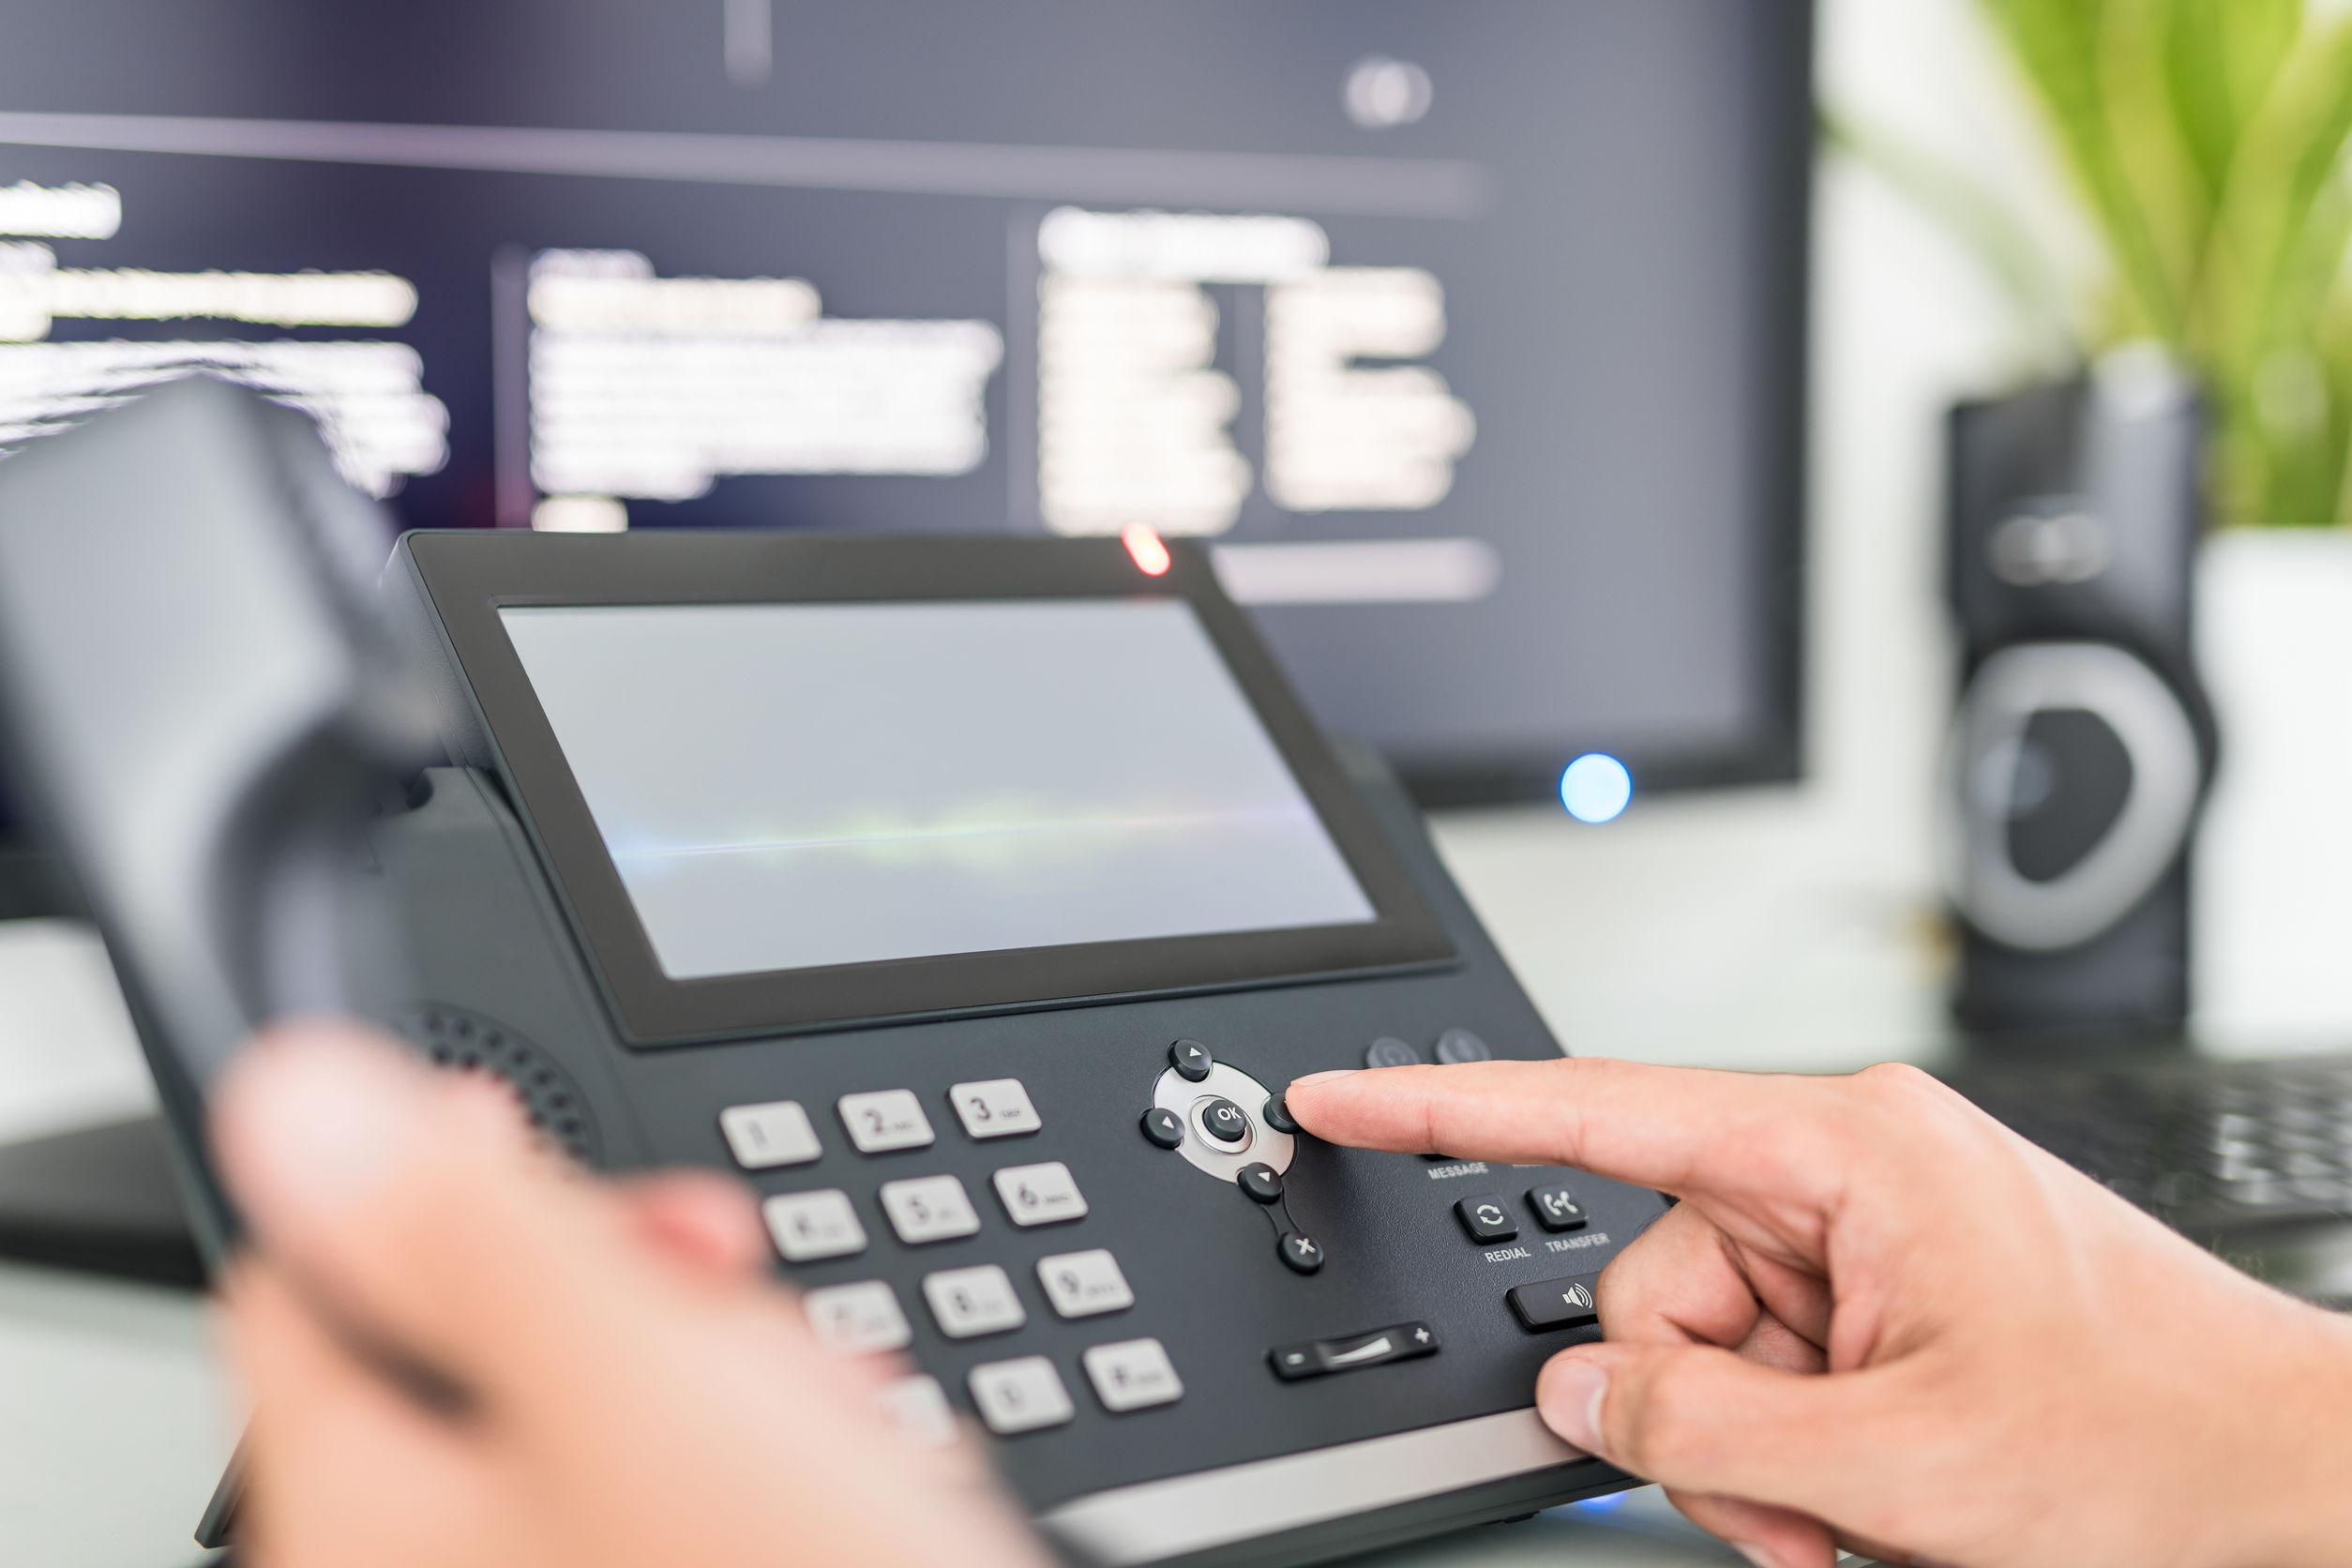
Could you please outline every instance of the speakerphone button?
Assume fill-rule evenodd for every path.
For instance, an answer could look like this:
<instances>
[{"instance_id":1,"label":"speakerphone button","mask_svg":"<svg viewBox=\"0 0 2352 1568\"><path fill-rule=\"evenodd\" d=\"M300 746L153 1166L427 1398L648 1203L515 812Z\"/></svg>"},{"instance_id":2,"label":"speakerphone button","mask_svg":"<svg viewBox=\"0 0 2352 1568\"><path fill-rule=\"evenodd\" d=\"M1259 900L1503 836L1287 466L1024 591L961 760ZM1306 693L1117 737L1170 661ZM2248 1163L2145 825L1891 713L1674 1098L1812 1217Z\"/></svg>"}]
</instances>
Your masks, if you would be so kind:
<instances>
[{"instance_id":1,"label":"speakerphone button","mask_svg":"<svg viewBox=\"0 0 2352 1568\"><path fill-rule=\"evenodd\" d=\"M1531 1187L1525 1196L1528 1205L1545 1229L1555 1232L1569 1231L1583 1228L1589 1219L1567 1185L1555 1185Z\"/></svg>"},{"instance_id":2,"label":"speakerphone button","mask_svg":"<svg viewBox=\"0 0 2352 1568\"><path fill-rule=\"evenodd\" d=\"M934 1132L913 1093L904 1088L842 1095L836 1108L857 1151L869 1154L927 1147L934 1141Z\"/></svg>"},{"instance_id":3,"label":"speakerphone button","mask_svg":"<svg viewBox=\"0 0 2352 1568\"><path fill-rule=\"evenodd\" d=\"M1481 1195L1463 1199L1455 1205L1456 1215L1473 1242L1489 1243L1512 1240L1519 1233L1517 1224L1500 1196Z\"/></svg>"},{"instance_id":4,"label":"speakerphone button","mask_svg":"<svg viewBox=\"0 0 2352 1568\"><path fill-rule=\"evenodd\" d=\"M720 1127L732 1155L743 1169L758 1169L808 1163L821 1158L822 1149L805 1108L798 1102L787 1100L726 1108L719 1113Z\"/></svg>"},{"instance_id":5,"label":"speakerphone button","mask_svg":"<svg viewBox=\"0 0 2352 1568\"><path fill-rule=\"evenodd\" d=\"M1439 1061L1443 1063L1455 1064L1492 1060L1492 1050L1478 1035L1465 1029L1454 1028L1446 1031L1438 1038L1435 1049Z\"/></svg>"},{"instance_id":6,"label":"speakerphone button","mask_svg":"<svg viewBox=\"0 0 2352 1568\"><path fill-rule=\"evenodd\" d=\"M1381 1068L1416 1064L1423 1061L1419 1051L1406 1041L1394 1037L1383 1037L1375 1040L1365 1050L1364 1059L1367 1067Z\"/></svg>"},{"instance_id":7,"label":"speakerphone button","mask_svg":"<svg viewBox=\"0 0 2352 1568\"><path fill-rule=\"evenodd\" d=\"M1325 1256L1319 1244L1310 1237L1299 1231L1285 1231L1278 1238L1277 1252L1285 1265L1302 1274L1314 1274L1323 1266Z\"/></svg>"},{"instance_id":8,"label":"speakerphone button","mask_svg":"<svg viewBox=\"0 0 2352 1568\"><path fill-rule=\"evenodd\" d=\"M1174 1150L1184 1142L1184 1129L1183 1120L1170 1110L1155 1107L1143 1113L1139 1123L1147 1138L1163 1149Z\"/></svg>"},{"instance_id":9,"label":"speakerphone button","mask_svg":"<svg viewBox=\"0 0 2352 1568\"><path fill-rule=\"evenodd\" d=\"M1113 1414L1174 1403L1183 1396L1183 1384L1161 1343L1156 1338L1144 1338L1093 1347L1080 1359L1098 1399Z\"/></svg>"},{"instance_id":10,"label":"speakerphone button","mask_svg":"<svg viewBox=\"0 0 2352 1568\"><path fill-rule=\"evenodd\" d=\"M1254 1163L1244 1168L1236 1176L1237 1184L1244 1194L1257 1202L1270 1205L1281 1200L1285 1192L1282 1177L1270 1167L1261 1163Z\"/></svg>"},{"instance_id":11,"label":"speakerphone button","mask_svg":"<svg viewBox=\"0 0 2352 1568\"><path fill-rule=\"evenodd\" d=\"M955 1084L947 1094L967 1135L977 1141L1033 1134L1040 1130L1042 1122L1023 1084L1016 1078Z\"/></svg>"},{"instance_id":12,"label":"speakerphone button","mask_svg":"<svg viewBox=\"0 0 2352 1568\"><path fill-rule=\"evenodd\" d=\"M763 1200L762 1213L777 1252L788 1262L804 1262L853 1255L867 1248L867 1237L846 1193L835 1188L812 1192L776 1195Z\"/></svg>"},{"instance_id":13,"label":"speakerphone button","mask_svg":"<svg viewBox=\"0 0 2352 1568\"><path fill-rule=\"evenodd\" d=\"M1246 1143L1250 1135L1250 1124L1246 1113L1230 1100L1221 1097L1212 1097L1199 1108L1199 1121L1205 1134L1219 1144L1237 1146Z\"/></svg>"},{"instance_id":14,"label":"speakerphone button","mask_svg":"<svg viewBox=\"0 0 2352 1568\"><path fill-rule=\"evenodd\" d=\"M1531 1332L1544 1332L1583 1326L1598 1322L1596 1294L1599 1274L1591 1273L1516 1287L1506 1293L1507 1304L1523 1325Z\"/></svg>"},{"instance_id":15,"label":"speakerphone button","mask_svg":"<svg viewBox=\"0 0 2352 1568\"><path fill-rule=\"evenodd\" d=\"M1205 1045L1192 1039L1179 1039L1169 1047L1169 1060L1176 1071L1188 1081L1199 1082L1206 1078L1214 1066L1214 1056Z\"/></svg>"}]
</instances>

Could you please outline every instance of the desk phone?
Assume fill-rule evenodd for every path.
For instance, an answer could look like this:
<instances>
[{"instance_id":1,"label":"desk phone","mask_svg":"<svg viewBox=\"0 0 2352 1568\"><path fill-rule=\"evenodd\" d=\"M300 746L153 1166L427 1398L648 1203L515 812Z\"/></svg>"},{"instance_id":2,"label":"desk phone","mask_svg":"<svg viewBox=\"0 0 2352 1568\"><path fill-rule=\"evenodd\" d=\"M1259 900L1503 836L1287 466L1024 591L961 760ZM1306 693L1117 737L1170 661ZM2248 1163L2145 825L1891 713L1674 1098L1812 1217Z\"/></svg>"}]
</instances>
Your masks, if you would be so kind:
<instances>
[{"instance_id":1,"label":"desk phone","mask_svg":"<svg viewBox=\"0 0 2352 1568\"><path fill-rule=\"evenodd\" d=\"M308 694L307 726L246 726L276 761L249 774L188 826L252 855L251 800L353 792L319 753L388 755L395 723L354 724L430 690L446 757L347 823L357 853L271 856L210 891L334 917L340 998L437 1061L506 1078L547 1138L604 1170L693 1164L734 1171L759 1194L776 1263L825 1340L904 1359L889 1405L918 1441L974 1426L1047 1537L1078 1561L1299 1563L1626 1486L1629 1478L1552 1439L1530 1407L1538 1366L1563 1345L1595 1335L1595 1276L1665 1207L1661 1197L1575 1171L1334 1149L1285 1113L1283 1087L1319 1069L1557 1056L1558 1048L1437 860L1410 803L1372 754L1319 734L1199 550L1095 540L663 532L568 536L476 531L407 534L382 575L383 627L408 699L367 698L373 664L347 658L339 690ZM198 1160L205 1055L231 1048L227 1013L173 1036L171 942L158 945L94 817L61 812L131 988L201 1194L225 1216ZM93 429L43 444L0 502L0 574L30 560L41 504L90 535L123 463L71 491L55 484ZM302 988L303 921L279 914L220 961L248 1014ZM182 402L217 446L278 416L208 393ZM27 592L0 588L13 705L25 705ZM50 790L98 753L52 735ZM301 505L302 486L246 484L246 504ZM301 444L276 439L264 473L314 462ZM195 470L228 486L220 458L188 448ZM153 741L116 734L111 763Z\"/></svg>"}]
</instances>

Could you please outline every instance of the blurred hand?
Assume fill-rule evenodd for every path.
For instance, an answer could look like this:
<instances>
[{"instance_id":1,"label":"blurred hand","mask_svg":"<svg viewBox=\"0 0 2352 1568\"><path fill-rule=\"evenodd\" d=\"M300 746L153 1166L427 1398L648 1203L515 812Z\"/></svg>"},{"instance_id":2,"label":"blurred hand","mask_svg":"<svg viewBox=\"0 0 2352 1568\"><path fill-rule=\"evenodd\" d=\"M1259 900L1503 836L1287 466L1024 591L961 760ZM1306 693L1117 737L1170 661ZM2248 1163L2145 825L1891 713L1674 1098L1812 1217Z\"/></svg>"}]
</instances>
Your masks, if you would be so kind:
<instances>
[{"instance_id":1,"label":"blurred hand","mask_svg":"<svg viewBox=\"0 0 2352 1568\"><path fill-rule=\"evenodd\" d=\"M1834 1542L1892 1560L1995 1568L2221 1568L2352 1562L2352 1322L2291 1300L2231 1270L1912 1069L1882 1066L1847 1078L1798 1078L1563 1060L1325 1073L1289 1086L1288 1108L1308 1130L1337 1144L1571 1167L1662 1189L1683 1199L1606 1269L1597 1297L1607 1342L1565 1349L1545 1365L1536 1395L1545 1421L1566 1440L1666 1485L1687 1515L1772 1568L1827 1568Z\"/></svg>"},{"instance_id":2,"label":"blurred hand","mask_svg":"<svg viewBox=\"0 0 2352 1568\"><path fill-rule=\"evenodd\" d=\"M227 1073L214 1103L215 1153L259 1244L234 1270L228 1291L234 1347L253 1400L241 1559L267 1568L635 1568L664 1562L724 1568L801 1563L1036 1568L1048 1561L969 1447L920 1448L883 1421L876 1394L900 1368L835 1357L814 1341L795 1300L765 1280L767 1243L749 1195L718 1176L673 1175L615 1185L585 1178L533 1146L510 1099L495 1086L436 1073L355 1028L286 1027L250 1048ZM338 1319L453 1376L475 1398L463 1418L434 1416L363 1364L315 1313L324 1301Z\"/></svg>"}]
</instances>

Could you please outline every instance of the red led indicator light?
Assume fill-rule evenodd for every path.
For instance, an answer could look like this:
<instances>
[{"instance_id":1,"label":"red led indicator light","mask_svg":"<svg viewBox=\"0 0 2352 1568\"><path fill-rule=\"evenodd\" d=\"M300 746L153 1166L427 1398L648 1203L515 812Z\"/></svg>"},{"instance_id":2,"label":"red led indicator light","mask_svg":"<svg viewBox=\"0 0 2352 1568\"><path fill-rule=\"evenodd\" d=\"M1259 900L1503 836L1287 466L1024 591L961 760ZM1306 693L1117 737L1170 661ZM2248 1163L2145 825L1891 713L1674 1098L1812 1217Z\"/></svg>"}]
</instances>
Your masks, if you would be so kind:
<instances>
[{"instance_id":1,"label":"red led indicator light","mask_svg":"<svg viewBox=\"0 0 2352 1568\"><path fill-rule=\"evenodd\" d=\"M1138 568L1147 575L1157 577L1167 573L1173 562L1167 546L1153 529L1138 522L1129 526L1123 533L1123 541Z\"/></svg>"}]
</instances>

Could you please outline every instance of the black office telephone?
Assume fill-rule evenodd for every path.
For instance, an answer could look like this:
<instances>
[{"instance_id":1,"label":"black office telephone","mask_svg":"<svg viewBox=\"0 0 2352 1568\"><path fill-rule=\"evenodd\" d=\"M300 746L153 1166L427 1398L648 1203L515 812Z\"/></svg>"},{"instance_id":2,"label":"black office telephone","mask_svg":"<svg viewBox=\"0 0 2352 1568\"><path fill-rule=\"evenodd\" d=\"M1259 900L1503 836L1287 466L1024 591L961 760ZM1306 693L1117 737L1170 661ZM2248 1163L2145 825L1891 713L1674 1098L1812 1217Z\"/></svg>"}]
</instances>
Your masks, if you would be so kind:
<instances>
[{"instance_id":1,"label":"black office telephone","mask_svg":"<svg viewBox=\"0 0 2352 1568\"><path fill-rule=\"evenodd\" d=\"M1595 1327L1593 1278L1665 1206L1660 1197L1577 1172L1339 1150L1304 1136L1284 1111L1283 1086L1320 1068L1556 1056L1558 1048L1440 867L1410 804L1372 755L1319 736L1199 551L1090 540L671 533L590 536L449 531L402 536L384 573L382 614L343 593L354 505L284 414L220 386L189 383L24 452L0 475L0 677L19 763L90 895L124 977L217 1246L231 1217L202 1169L202 1086L253 1021L323 998L370 1017L435 1060L501 1074L550 1138L600 1169L692 1164L733 1169L759 1191L783 1275L827 1340L908 1360L892 1409L917 1437L976 1423L1044 1533L1073 1558L1105 1563L1293 1564L1630 1485L1547 1434L1530 1407L1540 1363ZM414 767L419 705L438 715L447 765ZM104 703L189 709L147 735ZM245 663L267 641L308 671ZM173 768L201 798L173 807Z\"/></svg>"}]
</instances>

